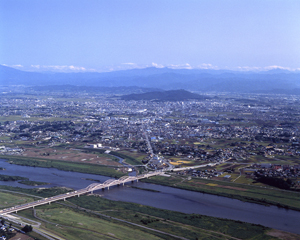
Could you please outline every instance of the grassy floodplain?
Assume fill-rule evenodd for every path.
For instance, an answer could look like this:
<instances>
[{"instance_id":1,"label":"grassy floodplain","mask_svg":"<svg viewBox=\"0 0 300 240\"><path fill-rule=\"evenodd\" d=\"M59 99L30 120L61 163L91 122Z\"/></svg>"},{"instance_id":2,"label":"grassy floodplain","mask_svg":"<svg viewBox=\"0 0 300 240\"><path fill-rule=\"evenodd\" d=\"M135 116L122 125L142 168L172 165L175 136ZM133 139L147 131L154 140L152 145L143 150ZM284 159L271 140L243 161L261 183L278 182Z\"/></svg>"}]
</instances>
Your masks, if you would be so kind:
<instances>
[{"instance_id":1,"label":"grassy floodplain","mask_svg":"<svg viewBox=\"0 0 300 240\"><path fill-rule=\"evenodd\" d=\"M112 177L120 177L124 175L122 172L115 170L115 168L111 167L94 164L84 164L80 163L70 162L59 160L49 160L41 158L36 158L16 156L3 156L4 159L8 159L10 163L25 166L38 167L51 168L55 168L61 170L67 171L71 171L85 173L102 175Z\"/></svg>"},{"instance_id":2,"label":"grassy floodplain","mask_svg":"<svg viewBox=\"0 0 300 240\"><path fill-rule=\"evenodd\" d=\"M47 221L53 222L64 226L56 227L52 224L47 224L47 228L53 231L67 239L96 239L139 239L158 239L160 238L151 234L143 232L138 229L133 229L125 225L116 223L112 221L106 220L81 211L78 211L71 209L63 207L55 207L57 208L45 209L38 209L36 213L38 217L46 220Z\"/></svg>"},{"instance_id":3,"label":"grassy floodplain","mask_svg":"<svg viewBox=\"0 0 300 240\"><path fill-rule=\"evenodd\" d=\"M22 181L19 181L19 183L30 186L34 186L45 185L49 185L50 183L45 182L33 181L26 180Z\"/></svg>"},{"instance_id":4,"label":"grassy floodplain","mask_svg":"<svg viewBox=\"0 0 300 240\"><path fill-rule=\"evenodd\" d=\"M233 198L240 200L249 202L253 202L266 205L275 205L300 211L300 193L298 192L275 189L260 186L256 186L220 181L209 180L196 178L192 178L189 180L184 177L174 175L168 178L160 176L156 176L150 179L146 179L140 180L145 182L168 186L189 190Z\"/></svg>"},{"instance_id":5,"label":"grassy floodplain","mask_svg":"<svg viewBox=\"0 0 300 240\"><path fill-rule=\"evenodd\" d=\"M0 207L1 209L6 208L12 207L13 206L22 204L34 201L34 199L33 197L21 195L8 193L6 192L0 192Z\"/></svg>"},{"instance_id":6,"label":"grassy floodplain","mask_svg":"<svg viewBox=\"0 0 300 240\"><path fill-rule=\"evenodd\" d=\"M258 225L194 214L187 214L154 208L137 204L109 200L96 196L84 196L71 198L62 205L55 203L48 205L40 206L35 208L35 212L31 209L18 212L18 215L28 218L41 223L40 228L52 233L64 239L72 240L83 239L174 239L178 238L189 239L247 239L264 240L279 239L269 235L275 230ZM4 193L7 200L15 198L15 193ZM35 193L35 189L27 189L28 193ZM287 236L291 234L281 232ZM291 235L298 237L298 235Z\"/></svg>"}]
</instances>

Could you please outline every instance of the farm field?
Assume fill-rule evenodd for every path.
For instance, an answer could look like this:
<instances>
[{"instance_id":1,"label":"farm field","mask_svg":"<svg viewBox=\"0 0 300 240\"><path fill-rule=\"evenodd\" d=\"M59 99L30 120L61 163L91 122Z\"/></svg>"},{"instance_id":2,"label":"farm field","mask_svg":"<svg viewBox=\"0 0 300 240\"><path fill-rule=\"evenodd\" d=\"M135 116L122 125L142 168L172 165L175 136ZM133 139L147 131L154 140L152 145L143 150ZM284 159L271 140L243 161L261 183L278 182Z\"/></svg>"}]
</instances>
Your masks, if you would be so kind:
<instances>
[{"instance_id":1,"label":"farm field","mask_svg":"<svg viewBox=\"0 0 300 240\"><path fill-rule=\"evenodd\" d=\"M37 148L25 148L25 153L24 151L23 156L35 158L51 159L56 160L60 160L74 162L90 163L95 164L113 166L120 166L122 165L118 163L117 159L115 159L110 155L102 153L99 153L95 151L87 151L79 149L69 148L68 149L56 147L57 148L53 148L45 147L39 148L35 147Z\"/></svg>"}]
</instances>

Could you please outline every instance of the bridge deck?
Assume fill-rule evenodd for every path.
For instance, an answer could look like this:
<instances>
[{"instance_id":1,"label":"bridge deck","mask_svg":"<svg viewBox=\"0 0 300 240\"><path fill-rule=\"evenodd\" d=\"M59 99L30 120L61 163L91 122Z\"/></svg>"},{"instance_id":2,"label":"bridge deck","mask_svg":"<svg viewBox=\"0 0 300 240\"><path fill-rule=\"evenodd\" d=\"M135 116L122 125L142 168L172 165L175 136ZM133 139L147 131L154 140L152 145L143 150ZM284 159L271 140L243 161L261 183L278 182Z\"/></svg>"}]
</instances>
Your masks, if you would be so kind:
<instances>
[{"instance_id":1,"label":"bridge deck","mask_svg":"<svg viewBox=\"0 0 300 240\"><path fill-rule=\"evenodd\" d=\"M57 195L52 197L46 198L32 202L1 210L0 211L0 215L2 215L20 211L42 205L61 200L64 200L71 197L78 196L101 189L108 188L114 186L123 184L123 185L127 182L133 181L137 181L140 179L147 178L153 176L158 175L162 173L161 171L157 171L153 172L136 176L126 176L122 177L119 179L109 179L103 183L94 183L86 187L86 188L64 194Z\"/></svg>"}]
</instances>

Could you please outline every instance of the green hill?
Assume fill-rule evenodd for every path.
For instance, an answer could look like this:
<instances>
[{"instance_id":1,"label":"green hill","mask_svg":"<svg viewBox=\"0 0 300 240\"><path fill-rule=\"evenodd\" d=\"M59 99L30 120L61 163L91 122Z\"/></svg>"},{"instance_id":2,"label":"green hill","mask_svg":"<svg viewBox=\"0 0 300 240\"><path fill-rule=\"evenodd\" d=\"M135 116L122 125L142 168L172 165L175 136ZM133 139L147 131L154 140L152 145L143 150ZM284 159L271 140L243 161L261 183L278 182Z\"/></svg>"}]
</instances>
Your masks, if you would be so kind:
<instances>
[{"instance_id":1,"label":"green hill","mask_svg":"<svg viewBox=\"0 0 300 240\"><path fill-rule=\"evenodd\" d=\"M187 100L194 99L202 100L208 98L208 97L193 93L190 92L185 90L180 89L180 90L160 91L149 92L145 93L137 94L132 94L120 96L122 100L136 100L136 101L140 100L159 101L183 101Z\"/></svg>"}]
</instances>

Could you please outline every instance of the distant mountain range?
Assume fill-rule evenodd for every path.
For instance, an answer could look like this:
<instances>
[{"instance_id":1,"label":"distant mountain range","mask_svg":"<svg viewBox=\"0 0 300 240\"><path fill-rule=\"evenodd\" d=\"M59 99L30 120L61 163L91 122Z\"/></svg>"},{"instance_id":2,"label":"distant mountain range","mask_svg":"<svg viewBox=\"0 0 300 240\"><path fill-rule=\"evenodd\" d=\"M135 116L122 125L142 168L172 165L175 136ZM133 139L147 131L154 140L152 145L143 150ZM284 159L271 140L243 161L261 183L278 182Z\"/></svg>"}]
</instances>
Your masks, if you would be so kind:
<instances>
[{"instance_id":1,"label":"distant mountain range","mask_svg":"<svg viewBox=\"0 0 300 240\"><path fill-rule=\"evenodd\" d=\"M194 99L200 99L202 100L208 98L208 97L193 93L190 92L182 89L178 90L160 91L159 91L143 93L139 94L132 94L120 96L122 100L141 100L160 101L184 101Z\"/></svg>"},{"instance_id":2,"label":"distant mountain range","mask_svg":"<svg viewBox=\"0 0 300 240\"><path fill-rule=\"evenodd\" d=\"M109 87L126 87L135 86L145 88L152 88L168 90L183 89L192 91L213 92L273 93L300 94L300 72L294 72L278 69L262 72L243 72L224 70L186 69L152 68L127 70L101 73L90 72L80 73L47 73L27 72L18 70L0 65L0 85L19 85L32 86L63 85Z\"/></svg>"}]
</instances>

